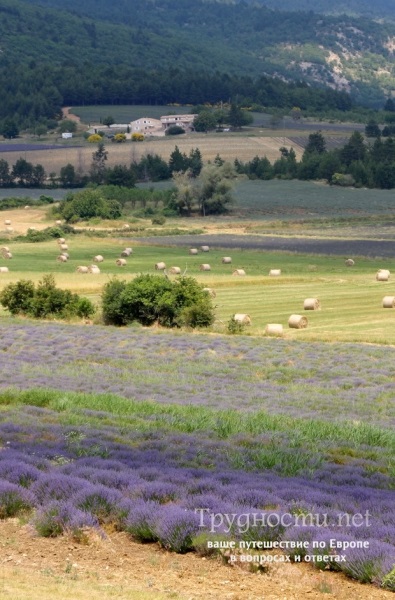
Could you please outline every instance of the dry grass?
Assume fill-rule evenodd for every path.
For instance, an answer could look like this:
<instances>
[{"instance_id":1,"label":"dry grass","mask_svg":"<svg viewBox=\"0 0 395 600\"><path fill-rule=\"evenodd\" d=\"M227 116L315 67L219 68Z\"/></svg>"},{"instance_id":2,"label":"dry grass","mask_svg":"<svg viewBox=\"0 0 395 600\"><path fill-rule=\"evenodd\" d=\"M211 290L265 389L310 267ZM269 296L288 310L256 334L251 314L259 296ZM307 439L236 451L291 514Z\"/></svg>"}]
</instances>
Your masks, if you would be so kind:
<instances>
[{"instance_id":1,"label":"dry grass","mask_svg":"<svg viewBox=\"0 0 395 600\"><path fill-rule=\"evenodd\" d=\"M204 135L196 134L184 138L174 137L153 140L140 143L112 144L107 142L106 147L108 151L108 165L112 166L116 164L129 164L133 161L139 161L141 157L149 153L162 155L163 159L168 160L176 145L188 155L193 148L199 148L205 161L213 160L219 153L223 159L233 162L235 158L245 161L251 160L255 155L266 156L271 162L280 157L279 147L294 147L298 161L302 157L303 149L284 137L248 137L240 135ZM23 152L23 158L34 164L38 163L43 165L47 173L55 172L59 174L61 168L68 163L73 164L78 172L84 173L88 172L92 159L92 154L96 149L95 144L78 148L67 147L53 150L39 150ZM20 152L6 152L1 155L11 166L20 158Z\"/></svg>"}]
</instances>

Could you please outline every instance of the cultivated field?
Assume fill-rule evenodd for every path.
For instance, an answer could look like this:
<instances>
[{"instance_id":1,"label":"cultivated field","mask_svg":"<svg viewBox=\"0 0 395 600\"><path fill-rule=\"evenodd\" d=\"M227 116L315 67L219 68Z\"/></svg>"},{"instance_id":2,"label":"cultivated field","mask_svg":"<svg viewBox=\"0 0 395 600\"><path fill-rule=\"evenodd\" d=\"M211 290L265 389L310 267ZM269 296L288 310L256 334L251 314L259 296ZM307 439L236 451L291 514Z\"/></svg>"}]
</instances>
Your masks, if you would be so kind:
<instances>
[{"instance_id":1,"label":"cultivated field","mask_svg":"<svg viewBox=\"0 0 395 600\"><path fill-rule=\"evenodd\" d=\"M202 228L204 235L174 235L144 239L115 230L111 237L78 234L66 236L71 259L64 264L57 262L58 242L27 243L2 234L2 243L9 246L14 257L0 261L10 272L0 274L0 287L24 278L38 282L44 273L53 273L59 286L87 295L99 305L102 286L115 275L130 281L137 273L154 273L158 260L180 269L215 291L216 321L208 332L168 331L134 325L123 329L98 324L42 322L12 317L0 309L0 545L5 559L0 559L0 596L26 599L83 600L90 598L205 600L221 597L245 600L334 597L338 600L387 600L395 589L394 577L388 575L395 563L395 490L394 308L382 308L383 296L394 296L395 246L391 240L381 241L381 223L391 222L391 195L355 190L355 195L301 182L244 183L238 191L241 201L238 215L219 219L169 220L156 234L174 228ZM10 219L17 233L51 224L44 208L0 212L1 221ZM239 335L228 334L227 323L234 313L247 313L253 322ZM76 273L77 265L90 265L96 253L104 256L100 275ZM292 313L308 317L306 329L290 329L287 320ZM266 323L283 324L285 334L280 338L265 336ZM209 550L208 541L234 542L236 550ZM114 264L124 246L134 247L125 267ZM319 298L322 310L303 310L305 298ZM300 234L307 214L309 238L288 238L289 231ZM239 549L245 542L264 541L267 547L257 550ZM188 249L207 243L211 250L191 256ZM376 281L377 269L389 269L389 281ZM149 235L150 221L129 222ZM245 235L272 227L277 235ZM357 231L368 231L371 222L371 240L360 240ZM296 552L290 545L296 541L308 545ZM342 252L350 247L361 249L357 256ZM87 229L109 225L104 223L83 223ZM233 276L234 269L245 269L246 276ZM355 258L355 266L346 267L345 258ZM211 271L201 272L200 264L210 263ZM28 585L34 583L38 591L29 596ZM232 264L222 264L222 256L231 256ZM270 269L281 269L281 275L269 276ZM354 196L360 212L353 214ZM294 242L298 251L285 251ZM302 562L291 563L296 553ZM375 586L359 585L355 579Z\"/></svg>"},{"instance_id":2,"label":"cultivated field","mask_svg":"<svg viewBox=\"0 0 395 600\"><path fill-rule=\"evenodd\" d=\"M109 140L106 146L108 153L107 165L124 164L128 165L132 162L140 160L142 156L149 154L159 154L163 159L168 160L176 145L183 152L189 154L192 149L199 148L205 161L212 160L219 154L223 159L233 162L235 158L245 161L251 160L255 155L266 156L272 162L281 156L279 150L280 146L293 147L299 160L304 150L284 137L247 136L229 133L231 134L192 134L185 136L159 138L145 141L141 143L127 142L123 144L112 144ZM97 149L95 144L86 144L80 147L69 147L47 150L24 151L23 153L13 152L1 152L1 158L12 165L21 157L34 164L42 164L47 173L55 172L59 174L61 168L68 163L73 164L78 172L84 173L88 172L92 161L92 153Z\"/></svg>"}]
</instances>

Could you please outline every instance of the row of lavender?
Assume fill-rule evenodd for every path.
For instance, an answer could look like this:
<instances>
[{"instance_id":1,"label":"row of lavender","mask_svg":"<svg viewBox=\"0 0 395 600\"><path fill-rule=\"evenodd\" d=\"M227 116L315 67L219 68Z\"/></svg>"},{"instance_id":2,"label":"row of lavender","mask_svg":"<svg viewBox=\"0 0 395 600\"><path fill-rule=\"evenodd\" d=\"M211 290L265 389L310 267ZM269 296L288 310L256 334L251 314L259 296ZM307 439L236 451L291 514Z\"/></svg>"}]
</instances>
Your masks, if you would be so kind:
<instances>
[{"instance_id":1,"label":"row of lavender","mask_svg":"<svg viewBox=\"0 0 395 600\"><path fill-rule=\"evenodd\" d=\"M394 381L395 373L395 348L352 344L302 343L282 340L202 335L189 335L172 332L157 333L133 329L83 328L49 323L29 324L0 323L0 388L14 386L19 389L42 387L68 391L82 391L96 394L110 392L126 398L247 411L264 410L270 413L306 418L367 422L392 429L395 424Z\"/></svg>"},{"instance_id":2,"label":"row of lavender","mask_svg":"<svg viewBox=\"0 0 395 600\"><path fill-rule=\"evenodd\" d=\"M195 434L175 434L165 430L147 431L115 426L110 415L100 414L101 419L111 422L99 428L61 425L62 415L49 410L35 407L2 408L0 428L0 516L5 517L34 509L32 522L41 535L57 535L68 529L78 536L84 528L111 523L142 541L159 541L166 548L180 552L199 547L199 534L206 533L206 539L285 541L315 541L320 546L312 552L333 557L345 554L345 563L330 563L358 580L375 582L395 590L393 577L389 575L395 564L395 513L394 492L389 478L367 479L357 465L346 466L325 464L302 476L285 478L268 470L243 470L232 468L233 439L214 439L208 431ZM346 552L332 548L333 540L350 546ZM363 549L355 548L362 541L369 543Z\"/></svg>"}]
</instances>

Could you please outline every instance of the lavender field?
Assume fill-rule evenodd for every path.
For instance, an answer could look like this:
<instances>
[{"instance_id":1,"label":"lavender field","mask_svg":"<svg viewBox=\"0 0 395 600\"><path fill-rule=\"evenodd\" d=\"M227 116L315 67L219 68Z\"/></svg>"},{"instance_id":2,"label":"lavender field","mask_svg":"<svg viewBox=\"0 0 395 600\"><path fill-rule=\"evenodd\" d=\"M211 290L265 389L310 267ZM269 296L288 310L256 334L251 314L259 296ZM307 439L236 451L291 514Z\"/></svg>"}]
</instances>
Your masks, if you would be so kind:
<instances>
[{"instance_id":1,"label":"lavender field","mask_svg":"<svg viewBox=\"0 0 395 600\"><path fill-rule=\"evenodd\" d=\"M394 577L390 575L395 559L395 405L394 394L395 348L369 345L302 343L280 340L125 329L11 322L0 324L0 518L26 513L40 535L55 536L67 530L80 537L86 525L105 529L108 523L142 541L157 541L172 551L202 550L202 538L286 543L291 540L320 541L319 553L332 557L330 565L357 579L395 589ZM350 543L347 551L331 548L332 539ZM346 562L335 562L339 554L346 554ZM363 522L352 520L353 515L363 515ZM318 521L310 522L310 515L319 515ZM269 523L262 522L262 514L271 519ZM363 549L352 547L367 542Z\"/></svg>"}]
</instances>

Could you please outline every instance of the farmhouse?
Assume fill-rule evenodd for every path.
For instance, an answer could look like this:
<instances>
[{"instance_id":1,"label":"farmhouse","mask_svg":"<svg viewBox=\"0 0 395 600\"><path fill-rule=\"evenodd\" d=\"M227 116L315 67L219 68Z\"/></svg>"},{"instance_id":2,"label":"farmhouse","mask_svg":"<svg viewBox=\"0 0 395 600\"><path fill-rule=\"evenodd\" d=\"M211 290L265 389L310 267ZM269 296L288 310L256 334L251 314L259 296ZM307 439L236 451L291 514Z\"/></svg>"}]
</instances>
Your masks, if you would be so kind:
<instances>
[{"instance_id":1,"label":"farmhouse","mask_svg":"<svg viewBox=\"0 0 395 600\"><path fill-rule=\"evenodd\" d=\"M176 115L161 116L160 120L165 131L170 127L174 126L178 126L183 128L187 132L194 131L193 122L197 114L180 114Z\"/></svg>"},{"instance_id":2,"label":"farmhouse","mask_svg":"<svg viewBox=\"0 0 395 600\"><path fill-rule=\"evenodd\" d=\"M164 132L161 120L153 118L147 117L143 117L141 118L130 122L130 133L141 133L145 135L163 135Z\"/></svg>"}]
</instances>

